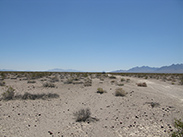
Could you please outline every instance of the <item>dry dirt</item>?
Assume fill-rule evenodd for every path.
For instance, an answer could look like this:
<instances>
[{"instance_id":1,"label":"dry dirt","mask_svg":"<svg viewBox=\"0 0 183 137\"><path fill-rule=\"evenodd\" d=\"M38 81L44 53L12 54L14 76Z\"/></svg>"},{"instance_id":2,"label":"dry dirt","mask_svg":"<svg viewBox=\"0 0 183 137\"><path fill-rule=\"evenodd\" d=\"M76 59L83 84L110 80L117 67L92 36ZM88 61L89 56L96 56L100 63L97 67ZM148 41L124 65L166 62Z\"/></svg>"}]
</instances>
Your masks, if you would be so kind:
<instances>
[{"instance_id":1,"label":"dry dirt","mask_svg":"<svg viewBox=\"0 0 183 137\"><path fill-rule=\"evenodd\" d=\"M27 81L19 78L11 79L5 79L6 85L11 86L15 89L15 94L24 94L25 92L37 94L44 93L55 93L59 95L59 98L30 100L26 100L16 99L7 101L3 100L0 101L0 137L63 137L121 137L152 137L157 136L168 137L174 129L173 123L175 118L179 119L183 117L183 86L179 85L173 85L159 80L151 79L143 79L131 77L117 76L117 79L111 79L107 77L100 79L96 77L92 78L92 86L85 86L81 83L71 84L63 84L67 79L67 77L60 79L59 75L59 82L55 82L56 88L43 87L43 83L46 82L36 78L36 83L27 83ZM88 122L76 122L73 113L81 109L85 109L90 108L92 118L93 117L99 119L99 121L87 123ZM115 89L121 87L128 93L125 97L115 96ZM108 93L100 94L96 93L99 87L104 89ZM147 87L139 87L135 84L141 82L146 82ZM5 86L0 86L0 95L6 90ZM159 106L152 107L150 103L159 103ZM121 78L130 79L129 81L120 82ZM48 81L50 80L46 77L41 79ZM124 84L124 86L118 86L119 83ZM78 81L85 81L82 79Z\"/></svg>"}]
</instances>

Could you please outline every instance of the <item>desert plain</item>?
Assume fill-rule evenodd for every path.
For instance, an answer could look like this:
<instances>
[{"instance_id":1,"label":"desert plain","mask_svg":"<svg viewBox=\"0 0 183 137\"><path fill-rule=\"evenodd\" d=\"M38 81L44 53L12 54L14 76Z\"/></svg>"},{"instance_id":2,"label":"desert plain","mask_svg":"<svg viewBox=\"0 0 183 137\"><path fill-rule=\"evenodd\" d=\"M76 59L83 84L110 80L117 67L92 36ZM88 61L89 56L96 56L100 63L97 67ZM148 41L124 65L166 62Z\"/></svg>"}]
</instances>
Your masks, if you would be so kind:
<instances>
[{"instance_id":1,"label":"desert plain","mask_svg":"<svg viewBox=\"0 0 183 137\"><path fill-rule=\"evenodd\" d=\"M174 124L174 119L183 119L183 86L180 79L183 75L163 74L122 74L100 73L58 73L28 72L22 73L10 72L5 73L3 72L0 77L0 131L0 137L102 137L165 137L170 136L172 132L176 131ZM77 116L75 114L81 109L85 110L87 109L91 112L90 119L84 121L77 121ZM7 99L3 98L5 94L9 89L13 90L12 98ZM124 96L116 96L116 89L120 89L124 91ZM146 85L139 86L140 83L145 83ZM103 92L97 93L100 88Z\"/></svg>"}]
</instances>

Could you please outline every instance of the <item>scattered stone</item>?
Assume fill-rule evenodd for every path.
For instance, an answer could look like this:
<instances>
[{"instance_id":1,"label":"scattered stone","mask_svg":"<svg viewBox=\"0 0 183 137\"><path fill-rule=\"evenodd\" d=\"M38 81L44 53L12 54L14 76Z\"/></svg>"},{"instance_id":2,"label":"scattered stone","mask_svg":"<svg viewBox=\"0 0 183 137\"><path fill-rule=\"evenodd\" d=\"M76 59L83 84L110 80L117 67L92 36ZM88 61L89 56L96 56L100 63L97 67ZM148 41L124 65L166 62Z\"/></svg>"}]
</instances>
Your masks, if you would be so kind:
<instances>
[{"instance_id":1,"label":"scattered stone","mask_svg":"<svg viewBox=\"0 0 183 137\"><path fill-rule=\"evenodd\" d=\"M50 131L47 132L51 135L54 134Z\"/></svg>"},{"instance_id":2,"label":"scattered stone","mask_svg":"<svg viewBox=\"0 0 183 137\"><path fill-rule=\"evenodd\" d=\"M140 117L136 116L134 117L138 119Z\"/></svg>"}]
</instances>

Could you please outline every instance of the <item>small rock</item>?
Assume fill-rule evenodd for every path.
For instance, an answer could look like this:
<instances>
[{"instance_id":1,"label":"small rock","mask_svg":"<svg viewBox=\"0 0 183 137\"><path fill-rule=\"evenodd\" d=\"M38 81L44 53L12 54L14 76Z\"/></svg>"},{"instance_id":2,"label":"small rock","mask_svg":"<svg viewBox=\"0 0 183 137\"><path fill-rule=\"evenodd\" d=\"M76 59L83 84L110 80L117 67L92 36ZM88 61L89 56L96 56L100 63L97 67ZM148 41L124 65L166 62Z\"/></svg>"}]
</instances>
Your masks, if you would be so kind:
<instances>
[{"instance_id":1,"label":"small rock","mask_svg":"<svg viewBox=\"0 0 183 137\"><path fill-rule=\"evenodd\" d=\"M54 134L50 131L47 132L51 135Z\"/></svg>"}]
</instances>

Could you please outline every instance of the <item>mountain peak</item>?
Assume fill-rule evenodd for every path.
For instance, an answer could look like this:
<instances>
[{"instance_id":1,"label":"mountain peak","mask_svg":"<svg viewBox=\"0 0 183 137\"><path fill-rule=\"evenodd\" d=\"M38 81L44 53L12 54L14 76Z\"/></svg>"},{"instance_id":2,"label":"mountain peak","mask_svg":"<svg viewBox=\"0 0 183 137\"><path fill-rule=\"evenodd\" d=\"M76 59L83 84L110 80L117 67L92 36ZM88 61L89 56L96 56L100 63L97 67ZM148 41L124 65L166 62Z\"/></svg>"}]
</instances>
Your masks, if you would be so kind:
<instances>
[{"instance_id":1,"label":"mountain peak","mask_svg":"<svg viewBox=\"0 0 183 137\"><path fill-rule=\"evenodd\" d=\"M137 67L139 66L135 67L134 67L128 70L124 71L125 70L121 71L112 71L115 72L119 73L122 72L137 73L183 73L183 64L173 64L169 66L163 66L159 68L157 67L151 67L147 66Z\"/></svg>"}]
</instances>

